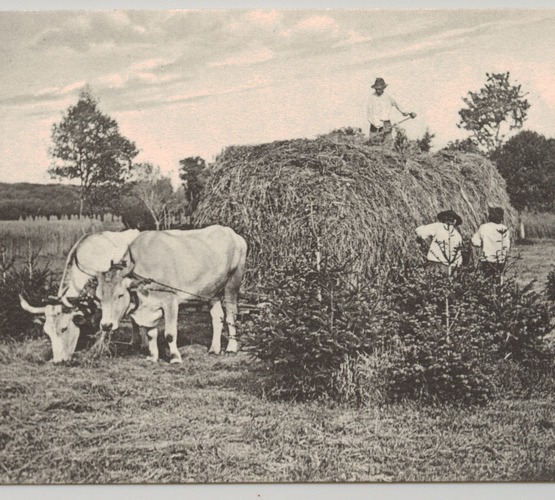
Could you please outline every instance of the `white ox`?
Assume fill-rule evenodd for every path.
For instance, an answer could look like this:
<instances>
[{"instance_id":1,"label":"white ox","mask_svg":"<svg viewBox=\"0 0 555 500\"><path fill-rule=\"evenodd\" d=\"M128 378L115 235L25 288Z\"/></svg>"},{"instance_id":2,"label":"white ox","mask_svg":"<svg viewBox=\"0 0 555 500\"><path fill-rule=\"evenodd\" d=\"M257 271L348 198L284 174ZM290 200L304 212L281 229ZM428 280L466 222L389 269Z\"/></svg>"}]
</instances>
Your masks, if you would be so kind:
<instances>
[{"instance_id":1,"label":"white ox","mask_svg":"<svg viewBox=\"0 0 555 500\"><path fill-rule=\"evenodd\" d=\"M114 262L119 262L126 253L131 242L140 234L139 230L132 229L120 232L105 231L86 235L76 242L68 254L64 271L60 285L58 297L66 306L72 307L73 303L81 294L83 290L92 278L97 278L100 274L109 270Z\"/></svg>"},{"instance_id":2,"label":"white ox","mask_svg":"<svg viewBox=\"0 0 555 500\"><path fill-rule=\"evenodd\" d=\"M53 356L52 362L57 363L70 360L76 348L82 328L92 318L94 311L94 304L92 300L85 300L81 301L78 307L68 308L61 304L49 304L38 307L31 306L20 294L20 299L21 307L26 311L40 318L40 322L44 321L43 328L44 332L48 335L51 341Z\"/></svg>"},{"instance_id":3,"label":"white ox","mask_svg":"<svg viewBox=\"0 0 555 500\"><path fill-rule=\"evenodd\" d=\"M106 330L116 330L121 319L127 312L141 328L145 329L149 340L150 360L158 360L157 337L157 324L164 316L165 324L165 333L170 349L170 363L181 363L181 357L177 347L177 319L179 303L204 301L210 303L213 337L209 352L220 353L224 314L219 296L224 292L226 311L225 320L228 326L229 338L226 352L238 352L235 323L237 315L239 290L245 267L247 248L245 240L230 228L217 225L195 230L145 231L133 240L126 255L107 272L101 274L98 278L97 296L100 301L102 310L101 327ZM138 306L132 310L130 289L137 288Z\"/></svg>"},{"instance_id":4,"label":"white ox","mask_svg":"<svg viewBox=\"0 0 555 500\"><path fill-rule=\"evenodd\" d=\"M37 307L31 305L20 296L21 307L44 321L44 330L51 340L53 356L53 362L69 361L74 353L79 337L81 328L91 317L94 311L92 302L81 297L82 292L92 278L98 277L101 273L109 270L113 261L121 260L132 240L140 234L138 230L129 230L121 232L105 232L86 235L76 242L68 254L62 279L60 284L57 302Z\"/></svg>"}]
</instances>

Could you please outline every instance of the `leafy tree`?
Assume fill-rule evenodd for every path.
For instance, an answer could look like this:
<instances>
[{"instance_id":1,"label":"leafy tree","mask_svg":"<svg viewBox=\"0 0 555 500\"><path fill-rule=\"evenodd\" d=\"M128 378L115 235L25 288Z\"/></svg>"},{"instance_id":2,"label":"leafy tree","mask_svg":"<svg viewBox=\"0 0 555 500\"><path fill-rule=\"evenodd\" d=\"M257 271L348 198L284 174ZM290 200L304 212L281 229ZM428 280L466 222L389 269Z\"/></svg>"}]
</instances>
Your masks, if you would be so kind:
<instances>
[{"instance_id":1,"label":"leafy tree","mask_svg":"<svg viewBox=\"0 0 555 500\"><path fill-rule=\"evenodd\" d=\"M110 188L121 186L134 158L138 153L135 144L121 135L116 121L98 109L98 101L87 86L80 94L77 104L70 106L60 122L53 125L52 130L53 145L49 152L54 161L48 171L52 178L78 180L80 187L80 203L79 214L83 214L85 204L90 201L94 191L101 192Z\"/></svg>"},{"instance_id":2,"label":"leafy tree","mask_svg":"<svg viewBox=\"0 0 555 500\"><path fill-rule=\"evenodd\" d=\"M159 167L148 163L140 163L133 166L132 173L132 177L135 184L133 191L144 204L150 213L155 223L156 230L160 230L161 227L168 228L170 223L169 212L169 207L173 200L174 191L169 177L163 176Z\"/></svg>"},{"instance_id":3,"label":"leafy tree","mask_svg":"<svg viewBox=\"0 0 555 500\"><path fill-rule=\"evenodd\" d=\"M155 230L155 225L153 217L146 207L142 200L138 198L134 190L136 185L131 182L126 182L122 187L118 195L113 201L112 206L113 213L120 216L123 223L126 229Z\"/></svg>"},{"instance_id":4,"label":"leafy tree","mask_svg":"<svg viewBox=\"0 0 555 500\"><path fill-rule=\"evenodd\" d=\"M433 138L435 137L435 134L430 133L429 129L426 129L426 130L424 134L421 139L417 139L416 142L420 151L425 152L429 152L431 148Z\"/></svg>"},{"instance_id":5,"label":"leafy tree","mask_svg":"<svg viewBox=\"0 0 555 500\"><path fill-rule=\"evenodd\" d=\"M555 211L555 201L553 197L555 190L555 139L549 139L542 135L532 131L522 131L510 139L491 157L496 161L498 170L505 179L507 184L507 191L513 205L517 210L546 211Z\"/></svg>"},{"instance_id":6,"label":"leafy tree","mask_svg":"<svg viewBox=\"0 0 555 500\"><path fill-rule=\"evenodd\" d=\"M188 206L189 214L193 212L200 200L200 194L206 182L208 174L208 170L204 159L198 156L194 157L188 157L179 161L180 166L179 171L179 176L182 181Z\"/></svg>"},{"instance_id":7,"label":"leafy tree","mask_svg":"<svg viewBox=\"0 0 555 500\"><path fill-rule=\"evenodd\" d=\"M513 85L509 82L510 72L504 73L486 73L487 81L484 87L477 92L468 92L468 97L462 99L467 107L459 110L460 120L457 127L469 130L479 145L489 154L501 146L505 136L502 132L502 125L508 126L510 130L521 128L527 116L527 111L530 105L524 97L528 94L522 92L521 85Z\"/></svg>"},{"instance_id":8,"label":"leafy tree","mask_svg":"<svg viewBox=\"0 0 555 500\"><path fill-rule=\"evenodd\" d=\"M441 151L452 151L470 153L480 153L477 145L474 139L470 137L462 140L458 139L454 141L449 141L446 146Z\"/></svg>"}]
</instances>

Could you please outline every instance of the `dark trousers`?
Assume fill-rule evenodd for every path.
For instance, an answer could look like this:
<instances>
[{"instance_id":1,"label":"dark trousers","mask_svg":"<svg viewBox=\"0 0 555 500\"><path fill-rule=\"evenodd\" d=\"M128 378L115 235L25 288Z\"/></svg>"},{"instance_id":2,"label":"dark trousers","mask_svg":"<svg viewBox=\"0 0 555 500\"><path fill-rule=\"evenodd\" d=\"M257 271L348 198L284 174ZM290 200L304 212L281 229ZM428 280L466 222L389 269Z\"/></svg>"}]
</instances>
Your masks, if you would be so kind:
<instances>
[{"instance_id":1,"label":"dark trousers","mask_svg":"<svg viewBox=\"0 0 555 500\"><path fill-rule=\"evenodd\" d=\"M370 124L370 135L375 134L381 134L388 135L392 133L392 128L390 125L390 121L388 121L384 122L384 125L388 125L387 129L385 126L380 127L376 127L372 124Z\"/></svg>"},{"instance_id":2,"label":"dark trousers","mask_svg":"<svg viewBox=\"0 0 555 500\"><path fill-rule=\"evenodd\" d=\"M480 268L483 273L485 277L490 278L501 276L505 267L505 262L495 262L481 261L480 264Z\"/></svg>"}]
</instances>

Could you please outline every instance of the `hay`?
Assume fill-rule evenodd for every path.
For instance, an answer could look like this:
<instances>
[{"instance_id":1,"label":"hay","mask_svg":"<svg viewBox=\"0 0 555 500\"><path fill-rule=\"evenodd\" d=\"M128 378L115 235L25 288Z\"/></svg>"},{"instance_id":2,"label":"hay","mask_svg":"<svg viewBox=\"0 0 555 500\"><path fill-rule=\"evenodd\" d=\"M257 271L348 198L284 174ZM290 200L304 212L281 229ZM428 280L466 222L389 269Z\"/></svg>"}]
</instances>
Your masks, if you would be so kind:
<instances>
[{"instance_id":1,"label":"hay","mask_svg":"<svg viewBox=\"0 0 555 500\"><path fill-rule=\"evenodd\" d=\"M478 154L395 152L382 147L363 143L359 137L337 139L332 134L312 140L302 139L252 146L235 146L226 148L216 159L211 169L212 173L193 218L194 224L198 226L216 223L230 226L245 237L250 246L247 279L249 284L259 283L266 273L307 252L314 253L318 247L323 255L333 255L343 262L353 262L356 270L371 271L385 264L413 258L416 250L414 230L418 225L434 222L437 212L447 209L454 209L464 219L460 231L467 240L485 219L488 205L504 207L508 225L513 226L516 219L505 189L505 183L491 162Z\"/></svg>"},{"instance_id":2,"label":"hay","mask_svg":"<svg viewBox=\"0 0 555 500\"><path fill-rule=\"evenodd\" d=\"M88 350L83 353L81 364L84 366L91 366L99 359L113 356L113 350L111 345L112 335L111 331L100 330L96 335L96 339L93 345Z\"/></svg>"}]
</instances>

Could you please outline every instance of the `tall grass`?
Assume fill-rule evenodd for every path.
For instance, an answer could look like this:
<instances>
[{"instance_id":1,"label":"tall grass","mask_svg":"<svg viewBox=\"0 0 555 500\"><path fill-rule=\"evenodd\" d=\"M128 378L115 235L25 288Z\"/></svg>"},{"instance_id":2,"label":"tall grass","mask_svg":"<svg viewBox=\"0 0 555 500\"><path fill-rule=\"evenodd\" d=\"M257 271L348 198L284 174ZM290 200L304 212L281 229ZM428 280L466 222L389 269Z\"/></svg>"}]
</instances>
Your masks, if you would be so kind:
<instances>
[{"instance_id":1,"label":"tall grass","mask_svg":"<svg viewBox=\"0 0 555 500\"><path fill-rule=\"evenodd\" d=\"M555 238L555 213L551 213L547 212L543 213L534 213L524 212L521 216L525 227L526 237L535 239L548 238Z\"/></svg>"},{"instance_id":2,"label":"tall grass","mask_svg":"<svg viewBox=\"0 0 555 500\"><path fill-rule=\"evenodd\" d=\"M26 257L32 254L44 256L62 256L66 254L78 238L84 234L98 232L105 230L119 230L123 228L121 222L104 222L94 219L85 218L80 220L49 220L0 221L0 244L4 249L6 259Z\"/></svg>"}]
</instances>

